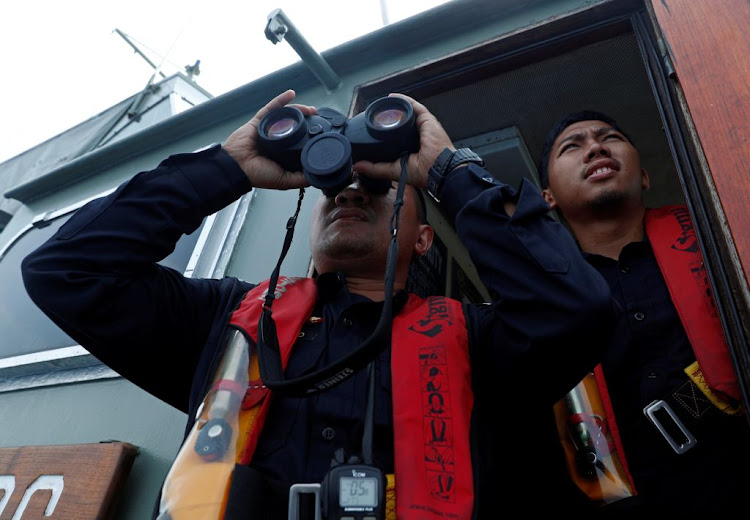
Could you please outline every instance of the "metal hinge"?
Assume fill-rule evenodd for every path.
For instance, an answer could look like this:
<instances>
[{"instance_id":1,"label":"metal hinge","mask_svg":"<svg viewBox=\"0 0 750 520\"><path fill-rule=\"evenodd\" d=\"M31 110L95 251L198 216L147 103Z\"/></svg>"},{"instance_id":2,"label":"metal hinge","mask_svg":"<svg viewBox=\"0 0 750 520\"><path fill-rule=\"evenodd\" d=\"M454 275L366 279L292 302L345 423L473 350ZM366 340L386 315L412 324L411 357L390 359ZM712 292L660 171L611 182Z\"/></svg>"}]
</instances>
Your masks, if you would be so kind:
<instances>
[{"instance_id":1,"label":"metal hinge","mask_svg":"<svg viewBox=\"0 0 750 520\"><path fill-rule=\"evenodd\" d=\"M658 46L660 55L665 67L667 74L670 79L676 79L676 72L671 58L668 51L668 46L661 37L657 41Z\"/></svg>"}]
</instances>

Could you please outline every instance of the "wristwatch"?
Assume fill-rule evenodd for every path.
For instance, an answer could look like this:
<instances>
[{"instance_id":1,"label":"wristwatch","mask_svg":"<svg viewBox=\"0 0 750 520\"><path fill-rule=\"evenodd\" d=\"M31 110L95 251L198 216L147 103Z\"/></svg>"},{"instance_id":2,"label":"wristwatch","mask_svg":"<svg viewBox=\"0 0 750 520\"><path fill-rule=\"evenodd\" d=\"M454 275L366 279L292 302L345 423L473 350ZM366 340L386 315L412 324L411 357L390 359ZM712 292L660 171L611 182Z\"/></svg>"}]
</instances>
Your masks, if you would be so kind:
<instances>
[{"instance_id":1,"label":"wristwatch","mask_svg":"<svg viewBox=\"0 0 750 520\"><path fill-rule=\"evenodd\" d=\"M438 202L446 176L460 165L466 163L475 163L481 166L485 164L482 158L469 148L460 148L455 151L445 148L439 155L430 169L428 173L428 193Z\"/></svg>"}]
</instances>

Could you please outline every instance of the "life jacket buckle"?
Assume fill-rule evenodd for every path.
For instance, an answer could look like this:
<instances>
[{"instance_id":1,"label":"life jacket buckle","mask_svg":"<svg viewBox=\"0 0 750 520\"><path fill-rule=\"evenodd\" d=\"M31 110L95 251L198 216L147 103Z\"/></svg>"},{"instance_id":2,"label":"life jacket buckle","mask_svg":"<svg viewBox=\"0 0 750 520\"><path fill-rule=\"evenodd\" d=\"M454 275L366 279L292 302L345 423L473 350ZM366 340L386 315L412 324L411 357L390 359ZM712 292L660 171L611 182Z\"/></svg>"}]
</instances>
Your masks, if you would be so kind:
<instances>
[{"instance_id":1,"label":"life jacket buckle","mask_svg":"<svg viewBox=\"0 0 750 520\"><path fill-rule=\"evenodd\" d=\"M692 434L682 422L667 402L663 400L655 400L645 407L643 411L646 416L654 425L677 454L682 454L694 447L697 442L696 438ZM682 439L677 439L673 436L679 429ZM671 423L661 421L666 418L671 419Z\"/></svg>"}]
</instances>

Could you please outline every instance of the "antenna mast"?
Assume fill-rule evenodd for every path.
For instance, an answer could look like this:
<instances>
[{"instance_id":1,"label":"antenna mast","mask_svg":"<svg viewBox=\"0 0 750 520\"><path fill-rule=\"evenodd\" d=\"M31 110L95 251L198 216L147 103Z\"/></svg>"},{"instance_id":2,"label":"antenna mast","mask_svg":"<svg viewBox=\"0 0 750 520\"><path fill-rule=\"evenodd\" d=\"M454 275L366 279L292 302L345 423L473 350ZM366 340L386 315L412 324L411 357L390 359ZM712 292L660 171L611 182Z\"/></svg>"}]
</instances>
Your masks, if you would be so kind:
<instances>
[{"instance_id":1,"label":"antenna mast","mask_svg":"<svg viewBox=\"0 0 750 520\"><path fill-rule=\"evenodd\" d=\"M143 58L152 68L162 76L162 78L166 78L165 74L161 71L161 67L153 63L130 39L127 35L117 28L115 28L115 32L120 36L133 48L135 52Z\"/></svg>"}]
</instances>

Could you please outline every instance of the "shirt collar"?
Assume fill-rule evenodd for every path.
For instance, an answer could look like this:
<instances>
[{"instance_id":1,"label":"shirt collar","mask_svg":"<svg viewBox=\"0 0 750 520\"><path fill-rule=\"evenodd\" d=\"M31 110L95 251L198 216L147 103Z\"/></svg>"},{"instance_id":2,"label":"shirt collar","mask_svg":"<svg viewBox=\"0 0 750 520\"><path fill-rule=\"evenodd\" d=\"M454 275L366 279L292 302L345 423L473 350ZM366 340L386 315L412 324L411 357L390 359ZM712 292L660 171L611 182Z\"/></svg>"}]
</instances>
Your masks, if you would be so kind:
<instances>
[{"instance_id":1,"label":"shirt collar","mask_svg":"<svg viewBox=\"0 0 750 520\"><path fill-rule=\"evenodd\" d=\"M623 254L626 250L636 252L646 252L651 249L650 242L646 236L642 240L628 243L623 248L620 254L621 259ZM616 261L595 253L589 253L581 250L582 254L587 261L590 262L597 259L602 259L602 261Z\"/></svg>"},{"instance_id":2,"label":"shirt collar","mask_svg":"<svg viewBox=\"0 0 750 520\"><path fill-rule=\"evenodd\" d=\"M327 303L348 293L346 286L346 278L344 274L340 272L331 272L318 275L316 279L319 300L323 303ZM408 299L408 293L404 290L400 290L394 295L393 302L393 314L395 315L399 313L406 303Z\"/></svg>"}]
</instances>

